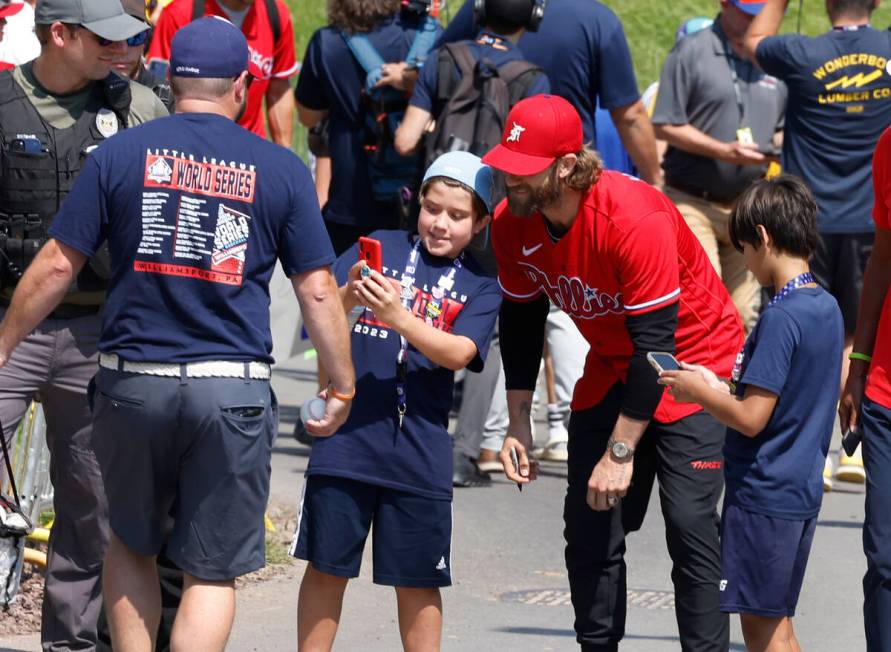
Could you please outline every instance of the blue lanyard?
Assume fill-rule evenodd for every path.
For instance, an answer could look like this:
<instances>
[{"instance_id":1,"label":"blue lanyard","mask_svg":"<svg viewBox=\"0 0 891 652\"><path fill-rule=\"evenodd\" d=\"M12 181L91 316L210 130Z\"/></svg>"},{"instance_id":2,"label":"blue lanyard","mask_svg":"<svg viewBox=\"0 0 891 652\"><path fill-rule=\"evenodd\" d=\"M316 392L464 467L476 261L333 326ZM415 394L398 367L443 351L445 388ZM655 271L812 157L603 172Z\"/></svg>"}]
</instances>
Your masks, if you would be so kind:
<instances>
[{"instance_id":1,"label":"blue lanyard","mask_svg":"<svg viewBox=\"0 0 891 652\"><path fill-rule=\"evenodd\" d=\"M462 267L463 252L453 260L452 267L445 273L441 275L435 287L431 289L431 296L426 305L424 318L427 325L433 325L435 319L440 317L445 296L453 287L456 274ZM401 277L401 303L406 310L412 312L414 297L413 287L420 257L421 242L419 237L415 242L410 252ZM396 389L398 404L398 422L401 429L406 409L407 356L408 348L408 342L404 336L400 334L400 349L397 355L397 376Z\"/></svg>"},{"instance_id":2,"label":"blue lanyard","mask_svg":"<svg viewBox=\"0 0 891 652\"><path fill-rule=\"evenodd\" d=\"M790 293L799 288L809 284L815 283L814 278L810 272L807 272L795 277L785 284L774 296L769 303L768 307L770 307L787 297Z\"/></svg>"}]
</instances>

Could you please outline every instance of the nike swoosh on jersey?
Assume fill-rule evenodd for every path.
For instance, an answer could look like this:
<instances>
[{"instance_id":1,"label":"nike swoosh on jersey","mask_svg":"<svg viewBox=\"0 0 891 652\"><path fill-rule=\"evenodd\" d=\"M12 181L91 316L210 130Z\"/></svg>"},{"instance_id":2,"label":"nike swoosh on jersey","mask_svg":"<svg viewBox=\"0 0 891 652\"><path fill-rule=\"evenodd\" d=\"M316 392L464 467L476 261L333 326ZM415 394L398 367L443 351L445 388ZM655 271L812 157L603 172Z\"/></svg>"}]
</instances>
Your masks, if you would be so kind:
<instances>
[{"instance_id":1,"label":"nike swoosh on jersey","mask_svg":"<svg viewBox=\"0 0 891 652\"><path fill-rule=\"evenodd\" d=\"M528 248L526 246L522 246L522 256L528 256L532 254L544 245L540 243L532 247Z\"/></svg>"}]
</instances>

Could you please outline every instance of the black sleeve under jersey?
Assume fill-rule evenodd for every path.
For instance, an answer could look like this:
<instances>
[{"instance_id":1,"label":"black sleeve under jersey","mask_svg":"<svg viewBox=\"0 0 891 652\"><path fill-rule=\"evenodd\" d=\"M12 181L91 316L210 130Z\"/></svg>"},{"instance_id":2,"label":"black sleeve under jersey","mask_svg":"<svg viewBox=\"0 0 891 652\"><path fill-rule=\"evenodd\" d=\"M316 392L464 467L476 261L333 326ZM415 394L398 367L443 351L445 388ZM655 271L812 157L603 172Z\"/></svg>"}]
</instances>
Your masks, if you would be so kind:
<instances>
[{"instance_id":1,"label":"black sleeve under jersey","mask_svg":"<svg viewBox=\"0 0 891 652\"><path fill-rule=\"evenodd\" d=\"M646 358L648 352L665 352L675 354L675 334L678 316L678 303L640 315L626 316L626 327L630 335L634 348L630 362L622 400L621 413L630 418L650 421L663 395L664 387L657 383L658 375Z\"/></svg>"},{"instance_id":2,"label":"black sleeve under jersey","mask_svg":"<svg viewBox=\"0 0 891 652\"><path fill-rule=\"evenodd\" d=\"M499 317L499 337L507 390L534 390L542 357L545 333L545 326L549 309L549 300L545 295L529 302L517 302L505 298L502 302Z\"/></svg>"}]
</instances>

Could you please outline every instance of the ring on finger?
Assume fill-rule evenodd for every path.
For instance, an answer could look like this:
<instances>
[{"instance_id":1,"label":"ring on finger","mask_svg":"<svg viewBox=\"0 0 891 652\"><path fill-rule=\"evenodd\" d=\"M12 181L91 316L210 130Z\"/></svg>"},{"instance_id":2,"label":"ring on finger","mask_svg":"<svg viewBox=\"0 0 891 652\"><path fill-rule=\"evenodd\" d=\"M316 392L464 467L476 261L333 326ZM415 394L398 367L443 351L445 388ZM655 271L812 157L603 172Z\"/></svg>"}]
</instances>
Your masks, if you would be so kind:
<instances>
[{"instance_id":1,"label":"ring on finger","mask_svg":"<svg viewBox=\"0 0 891 652\"><path fill-rule=\"evenodd\" d=\"M619 498L615 495L611 494L607 496L607 502L610 506L614 506L619 503Z\"/></svg>"}]
</instances>

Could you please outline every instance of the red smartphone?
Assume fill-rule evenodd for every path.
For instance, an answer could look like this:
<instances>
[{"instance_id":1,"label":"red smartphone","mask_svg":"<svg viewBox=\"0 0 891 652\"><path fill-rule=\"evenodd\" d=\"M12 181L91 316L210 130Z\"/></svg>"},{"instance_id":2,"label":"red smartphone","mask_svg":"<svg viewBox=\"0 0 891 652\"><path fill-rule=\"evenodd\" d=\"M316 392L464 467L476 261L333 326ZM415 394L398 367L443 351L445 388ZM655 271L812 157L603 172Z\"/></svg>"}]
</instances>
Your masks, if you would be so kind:
<instances>
[{"instance_id":1,"label":"red smartphone","mask_svg":"<svg viewBox=\"0 0 891 652\"><path fill-rule=\"evenodd\" d=\"M367 269L372 269L380 273L382 272L382 252L381 243L377 240L366 237L359 237L359 259L366 262L367 267L363 269L363 273Z\"/></svg>"}]
</instances>

